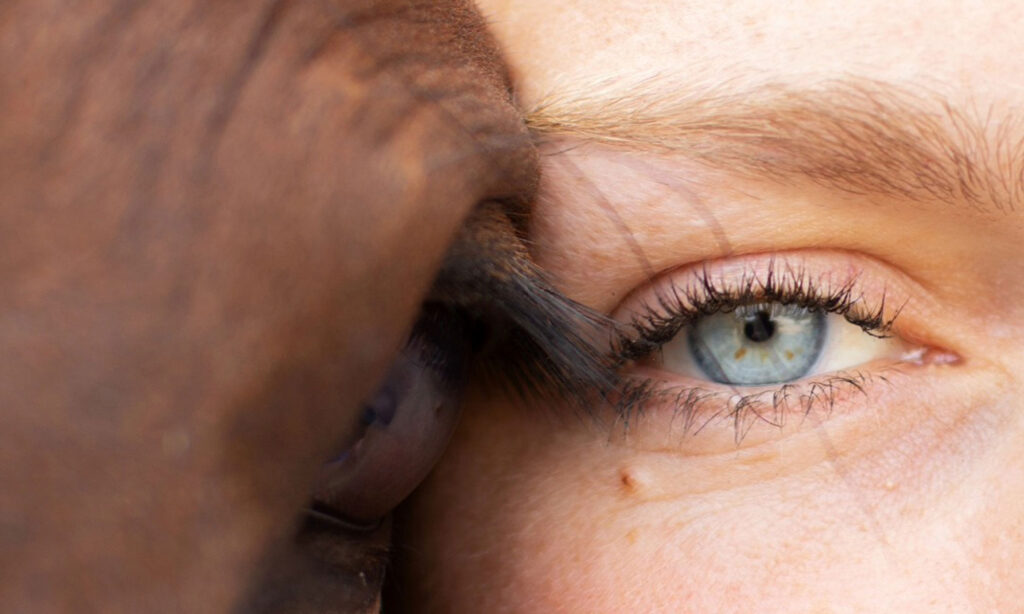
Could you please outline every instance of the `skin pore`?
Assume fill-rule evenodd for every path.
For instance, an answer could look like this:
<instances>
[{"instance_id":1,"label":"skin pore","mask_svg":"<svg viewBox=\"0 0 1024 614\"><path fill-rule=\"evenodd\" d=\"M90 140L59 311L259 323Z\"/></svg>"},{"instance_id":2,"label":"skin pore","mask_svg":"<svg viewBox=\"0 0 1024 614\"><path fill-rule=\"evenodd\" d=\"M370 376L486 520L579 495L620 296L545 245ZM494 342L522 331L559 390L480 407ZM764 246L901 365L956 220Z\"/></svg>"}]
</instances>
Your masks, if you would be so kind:
<instances>
[{"instance_id":1,"label":"skin pore","mask_svg":"<svg viewBox=\"0 0 1024 614\"><path fill-rule=\"evenodd\" d=\"M478 2L510 59L521 102L541 142L543 177L529 232L535 258L568 297L627 322L641 305L707 278L728 292L745 279L787 278L821 290L850 284L863 305L895 318L890 332L907 352L876 354L841 372L857 385L836 383L828 372L810 374L779 404L770 385L744 391L644 360L625 365L630 374L654 378L663 390L704 390L704 400L681 411L678 394L656 396L630 415L595 403L592 419L551 404L525 401L477 386L447 455L405 511L402 582L416 611L559 612L716 612L1011 611L1020 603L1024 517L1024 401L1024 300L1021 201L1024 82L1017 71L1019 7L1011 2L920 4L908 2L720 3L573 1ZM739 400L753 394L748 412L735 411Z\"/></svg>"}]
</instances>

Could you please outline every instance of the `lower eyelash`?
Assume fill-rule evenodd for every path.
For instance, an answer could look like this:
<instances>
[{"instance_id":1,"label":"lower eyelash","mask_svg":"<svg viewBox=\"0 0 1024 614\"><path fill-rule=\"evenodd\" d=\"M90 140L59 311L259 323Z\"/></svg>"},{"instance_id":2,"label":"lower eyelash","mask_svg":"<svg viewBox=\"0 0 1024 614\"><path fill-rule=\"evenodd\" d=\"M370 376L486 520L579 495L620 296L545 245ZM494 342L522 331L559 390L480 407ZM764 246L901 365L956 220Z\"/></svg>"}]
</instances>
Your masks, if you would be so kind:
<instances>
[{"instance_id":1,"label":"lower eyelash","mask_svg":"<svg viewBox=\"0 0 1024 614\"><path fill-rule=\"evenodd\" d=\"M642 418L649 410L669 406L673 407L672 426L681 420L683 435L696 435L715 420L729 420L733 423L736 445L740 444L753 426L759 422L782 429L791 416L808 417L816 410L822 411L826 417L831 414L840 397L852 394L867 397L869 388L879 383L890 384L885 372L868 373L858 370L837 373L806 382L783 384L773 389L757 391L746 395L696 386L666 386L653 378L638 376L626 377L613 405L618 420L627 436L633 423Z\"/></svg>"}]
</instances>

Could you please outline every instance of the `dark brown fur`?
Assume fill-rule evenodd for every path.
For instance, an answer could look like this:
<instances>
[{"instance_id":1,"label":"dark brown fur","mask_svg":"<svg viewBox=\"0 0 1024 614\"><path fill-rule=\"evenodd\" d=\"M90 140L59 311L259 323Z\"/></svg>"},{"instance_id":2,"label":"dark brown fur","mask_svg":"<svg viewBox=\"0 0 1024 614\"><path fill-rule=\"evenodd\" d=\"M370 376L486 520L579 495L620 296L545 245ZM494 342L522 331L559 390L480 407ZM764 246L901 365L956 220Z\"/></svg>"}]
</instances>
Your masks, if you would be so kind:
<instances>
[{"instance_id":1,"label":"dark brown fur","mask_svg":"<svg viewBox=\"0 0 1024 614\"><path fill-rule=\"evenodd\" d=\"M297 585L339 593L305 594L316 603L359 604L366 592L323 581L322 569L305 567L291 540L318 464L349 436L360 401L370 393L398 349L461 220L476 203L496 199L522 207L536 180L535 156L510 99L508 78L481 20L467 2L224 0L161 2L97 0L9 0L0 5L0 347L5 362L0 372L0 599L5 611L213 612L250 607L254 587L274 569L284 569ZM318 550L329 563L342 539ZM374 540L359 552L373 554Z\"/></svg>"}]
</instances>

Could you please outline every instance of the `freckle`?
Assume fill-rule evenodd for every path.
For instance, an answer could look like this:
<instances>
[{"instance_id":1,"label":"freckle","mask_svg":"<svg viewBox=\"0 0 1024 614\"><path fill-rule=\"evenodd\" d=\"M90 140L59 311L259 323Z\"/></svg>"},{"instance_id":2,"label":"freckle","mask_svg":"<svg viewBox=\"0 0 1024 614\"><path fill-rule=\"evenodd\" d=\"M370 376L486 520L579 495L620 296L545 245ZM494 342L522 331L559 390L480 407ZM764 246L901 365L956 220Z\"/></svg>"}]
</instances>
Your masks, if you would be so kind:
<instances>
[{"instance_id":1,"label":"freckle","mask_svg":"<svg viewBox=\"0 0 1024 614\"><path fill-rule=\"evenodd\" d=\"M630 529L627 533L625 537L629 545L634 545L637 540L637 533L636 529Z\"/></svg>"},{"instance_id":2,"label":"freckle","mask_svg":"<svg viewBox=\"0 0 1024 614\"><path fill-rule=\"evenodd\" d=\"M743 358L746 354L747 353L747 349L745 348L741 348L736 351L734 355L734 359L739 360Z\"/></svg>"}]
</instances>

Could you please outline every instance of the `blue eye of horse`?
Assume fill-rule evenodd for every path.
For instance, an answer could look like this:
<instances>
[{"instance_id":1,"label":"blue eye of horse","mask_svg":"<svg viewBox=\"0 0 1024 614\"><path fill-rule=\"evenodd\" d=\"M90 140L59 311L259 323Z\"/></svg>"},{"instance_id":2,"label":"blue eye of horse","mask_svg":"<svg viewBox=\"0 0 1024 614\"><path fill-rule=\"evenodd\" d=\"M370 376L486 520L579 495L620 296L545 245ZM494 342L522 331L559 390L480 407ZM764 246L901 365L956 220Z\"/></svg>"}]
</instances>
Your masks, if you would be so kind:
<instances>
[{"instance_id":1,"label":"blue eye of horse","mask_svg":"<svg viewBox=\"0 0 1024 614\"><path fill-rule=\"evenodd\" d=\"M797 380L807 375L817 362L822 352L827 331L825 313L797 306L774 303L763 303L743 306L731 311L702 317L689 328L687 335L689 349L696 365L711 379L720 383L744 386L779 384Z\"/></svg>"}]
</instances>

